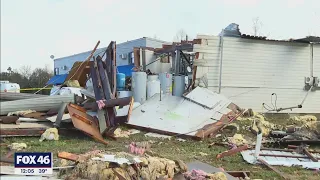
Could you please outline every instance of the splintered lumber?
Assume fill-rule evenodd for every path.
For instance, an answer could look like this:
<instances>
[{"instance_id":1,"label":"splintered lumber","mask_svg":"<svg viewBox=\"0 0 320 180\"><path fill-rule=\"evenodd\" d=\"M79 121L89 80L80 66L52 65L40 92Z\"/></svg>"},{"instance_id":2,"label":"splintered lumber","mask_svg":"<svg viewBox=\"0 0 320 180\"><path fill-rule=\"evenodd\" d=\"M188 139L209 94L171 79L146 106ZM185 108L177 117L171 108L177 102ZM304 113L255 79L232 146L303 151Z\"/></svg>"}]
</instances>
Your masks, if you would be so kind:
<instances>
[{"instance_id":1,"label":"splintered lumber","mask_svg":"<svg viewBox=\"0 0 320 180\"><path fill-rule=\"evenodd\" d=\"M58 157L64 159L72 161L74 161L74 162L78 160L80 156L78 155L67 152L59 152L58 155Z\"/></svg>"},{"instance_id":2,"label":"splintered lumber","mask_svg":"<svg viewBox=\"0 0 320 180\"><path fill-rule=\"evenodd\" d=\"M74 94L69 94L71 95L60 95L50 96L38 98L19 100L12 101L6 102L0 102L0 115L6 115L10 112L20 111L25 110L33 110L41 112L42 111L48 111L52 109L59 109L60 105L64 102L67 103L72 102L70 103L75 103L75 99Z\"/></svg>"},{"instance_id":3,"label":"splintered lumber","mask_svg":"<svg viewBox=\"0 0 320 180\"><path fill-rule=\"evenodd\" d=\"M241 146L234 149L232 149L228 151L223 152L217 155L216 158L218 159L222 158L226 156L230 156L242 151L246 150L248 149L248 145L243 145L245 146Z\"/></svg>"},{"instance_id":4,"label":"splintered lumber","mask_svg":"<svg viewBox=\"0 0 320 180\"><path fill-rule=\"evenodd\" d=\"M270 169L277 173L279 175L284 179L289 180L289 179L285 174L280 171L275 167L272 166L262 159L260 159L258 158L257 160L266 166Z\"/></svg>"}]
</instances>

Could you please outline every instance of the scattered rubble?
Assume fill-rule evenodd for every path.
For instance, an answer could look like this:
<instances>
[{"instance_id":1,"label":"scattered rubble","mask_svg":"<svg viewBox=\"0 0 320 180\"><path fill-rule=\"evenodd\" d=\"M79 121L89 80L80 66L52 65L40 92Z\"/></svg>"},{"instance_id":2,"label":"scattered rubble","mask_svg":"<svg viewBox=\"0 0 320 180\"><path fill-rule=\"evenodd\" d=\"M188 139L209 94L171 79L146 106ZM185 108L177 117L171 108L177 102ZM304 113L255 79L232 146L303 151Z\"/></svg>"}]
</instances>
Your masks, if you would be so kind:
<instances>
[{"instance_id":1,"label":"scattered rubble","mask_svg":"<svg viewBox=\"0 0 320 180\"><path fill-rule=\"evenodd\" d=\"M213 174L207 173L201 170L191 170L193 171L184 173L185 178L188 180L228 180L225 174L221 172L218 172Z\"/></svg>"},{"instance_id":2,"label":"scattered rubble","mask_svg":"<svg viewBox=\"0 0 320 180\"><path fill-rule=\"evenodd\" d=\"M149 142L132 142L129 146L129 152L133 154L137 154L142 155L147 151L150 151L151 146Z\"/></svg>"},{"instance_id":3,"label":"scattered rubble","mask_svg":"<svg viewBox=\"0 0 320 180\"><path fill-rule=\"evenodd\" d=\"M23 149L26 149L27 148L27 144L25 143L13 143L7 146L11 149L9 150L12 150L19 151Z\"/></svg>"},{"instance_id":4,"label":"scattered rubble","mask_svg":"<svg viewBox=\"0 0 320 180\"><path fill-rule=\"evenodd\" d=\"M44 140L55 140L55 141L59 140L59 138L58 129L56 128L50 128L46 130L41 136L39 140L41 142Z\"/></svg>"},{"instance_id":5,"label":"scattered rubble","mask_svg":"<svg viewBox=\"0 0 320 180\"><path fill-rule=\"evenodd\" d=\"M122 137L129 138L130 135L132 135L140 133L140 131L135 129L125 130L127 131L120 129L122 128L118 128L112 133L114 133L114 137Z\"/></svg>"},{"instance_id":6,"label":"scattered rubble","mask_svg":"<svg viewBox=\"0 0 320 180\"><path fill-rule=\"evenodd\" d=\"M255 112L250 109L243 109L226 97L203 87L195 87L198 80L195 74L188 88L182 89L183 95L178 96L171 92L173 87L164 87L168 92L162 94L162 90L150 97L145 102L137 103L133 96L119 97L117 91L116 44L112 41L106 49L105 54L94 56L100 41L96 45L87 59L83 62L75 62L63 85L58 88L59 92L51 96L19 93L16 97L14 94L1 92L2 99L0 113L1 137L26 136L40 136L39 141L52 140L58 141L60 137L72 132L78 132L88 135L100 143L107 145L113 140L124 140L134 134L143 133L145 138L161 138L163 142L157 143L158 146L172 139L189 143L186 139L195 140L213 139L218 142L211 143L210 147L219 144L229 149L216 155L217 159L241 153L244 160L251 164L263 164L283 176L271 166L275 165L292 166L298 165L310 169L319 169L320 153L303 146L292 146L293 143L300 144L320 144L320 123L314 115L293 116L281 123L265 118L265 114ZM199 179L226 180L233 179L232 173L205 164L197 163L196 167L188 168L186 164L180 160L173 160L162 157L155 157L151 149L151 141L125 143L129 153L123 152L115 153L96 150L83 154L78 155L66 152L59 152L58 156L61 160L59 173L67 179L83 178L88 179L141 179L155 180L160 178L169 179L179 174L185 179L195 180ZM288 149L267 148L268 142L279 143L289 143ZM19 151L27 148L26 143L13 143L7 146L12 150ZM134 89L133 85L134 81L129 78L125 87L129 92ZM248 179L249 172L240 172L233 173L244 179ZM196 153L203 157L212 158L208 153L197 151ZM160 48L154 52L167 52L167 48ZM253 144L252 137L258 136L257 142ZM182 46L177 44L174 46L170 46L170 50ZM4 159L0 161L12 163L12 159ZM180 56L192 55L181 51ZM134 69L143 71L143 67L135 67ZM140 64L140 60L135 59L135 64ZM91 86L86 85L90 80ZM155 74L148 70L148 74ZM205 167L209 169L202 169L198 167ZM122 130L129 127L129 130Z\"/></svg>"},{"instance_id":7,"label":"scattered rubble","mask_svg":"<svg viewBox=\"0 0 320 180\"><path fill-rule=\"evenodd\" d=\"M185 164L181 161L175 161L163 158L154 157L150 156L140 157L136 157L126 153L122 152L118 154L116 153L113 155L100 152L100 153L87 156L79 161L75 168L67 175L66 179L82 178L89 179L108 179L112 180L123 179L128 180L141 178L151 180L155 180L159 178L173 178L175 174L181 172L181 173L186 172L187 168Z\"/></svg>"},{"instance_id":8,"label":"scattered rubble","mask_svg":"<svg viewBox=\"0 0 320 180\"><path fill-rule=\"evenodd\" d=\"M23 116L27 114L29 114L37 111L33 110L26 110L24 111L20 111L10 112L6 115L9 116Z\"/></svg>"},{"instance_id":9,"label":"scattered rubble","mask_svg":"<svg viewBox=\"0 0 320 180\"><path fill-rule=\"evenodd\" d=\"M227 139L229 139L229 143L234 144L237 146L248 144L248 141L245 139L244 139L242 134L235 134L233 137L229 138Z\"/></svg>"},{"instance_id":10,"label":"scattered rubble","mask_svg":"<svg viewBox=\"0 0 320 180\"><path fill-rule=\"evenodd\" d=\"M150 132L143 135L146 137L151 137L155 138L166 139L171 140L172 136L164 135Z\"/></svg>"},{"instance_id":11,"label":"scattered rubble","mask_svg":"<svg viewBox=\"0 0 320 180\"><path fill-rule=\"evenodd\" d=\"M274 130L280 130L284 128L280 125L277 125L265 120L265 118L262 114L254 113L253 113L254 115L250 117L240 117L236 120L242 121L246 121L250 123L251 124L249 128L247 128L248 129L250 128L251 129L255 132L258 132L257 123L260 126L264 137L268 136L271 131Z\"/></svg>"}]
</instances>

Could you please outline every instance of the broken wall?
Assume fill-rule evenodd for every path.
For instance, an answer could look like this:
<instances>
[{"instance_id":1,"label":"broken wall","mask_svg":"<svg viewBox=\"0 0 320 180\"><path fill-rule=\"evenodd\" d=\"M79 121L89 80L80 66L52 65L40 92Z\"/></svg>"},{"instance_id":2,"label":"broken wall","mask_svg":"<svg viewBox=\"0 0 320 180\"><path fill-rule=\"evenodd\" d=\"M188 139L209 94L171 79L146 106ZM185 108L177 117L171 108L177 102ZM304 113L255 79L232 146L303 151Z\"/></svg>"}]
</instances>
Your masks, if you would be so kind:
<instances>
[{"instance_id":1,"label":"broken wall","mask_svg":"<svg viewBox=\"0 0 320 180\"><path fill-rule=\"evenodd\" d=\"M270 99L272 93L276 93L278 97L277 100L277 108L296 106L301 103L307 92L303 90L304 84L304 77L310 76L310 45L305 43L281 42L228 37L223 37L222 82L221 93L232 100L235 103L241 107L253 108L257 112L266 111L262 109L262 102L271 105ZM214 36L199 35L197 38L202 39L201 45L194 45L194 52L199 52L199 56L195 63L198 66L197 71L197 78L203 77L207 82L209 90L218 91L219 83L220 59L220 37ZM310 92L304 104L302 109L294 109L292 113L320 113L320 90L314 92ZM314 52L314 62L315 76L320 76L318 68L319 68L320 56L319 45L315 45Z\"/></svg>"},{"instance_id":2,"label":"broken wall","mask_svg":"<svg viewBox=\"0 0 320 180\"><path fill-rule=\"evenodd\" d=\"M320 78L320 44L315 44L313 48L313 70L314 76Z\"/></svg>"},{"instance_id":3,"label":"broken wall","mask_svg":"<svg viewBox=\"0 0 320 180\"><path fill-rule=\"evenodd\" d=\"M145 55L146 65L147 65L146 69L150 69L151 72L157 74L163 72L170 72L171 64L172 63L162 63L160 59L155 55L154 56L154 51L153 51L146 49L145 50Z\"/></svg>"}]
</instances>

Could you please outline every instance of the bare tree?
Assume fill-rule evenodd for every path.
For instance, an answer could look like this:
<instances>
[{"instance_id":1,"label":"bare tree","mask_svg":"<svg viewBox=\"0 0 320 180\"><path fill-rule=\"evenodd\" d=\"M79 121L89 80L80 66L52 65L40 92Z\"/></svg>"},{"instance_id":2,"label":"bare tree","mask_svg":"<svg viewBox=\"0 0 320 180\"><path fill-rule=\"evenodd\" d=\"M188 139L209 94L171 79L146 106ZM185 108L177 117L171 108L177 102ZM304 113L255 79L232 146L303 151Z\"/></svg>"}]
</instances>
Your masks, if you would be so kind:
<instances>
[{"instance_id":1,"label":"bare tree","mask_svg":"<svg viewBox=\"0 0 320 180\"><path fill-rule=\"evenodd\" d=\"M252 23L253 21L253 27L252 25L254 36L260 36L261 34L261 30L263 25L259 18L260 17L255 17L257 18L253 18Z\"/></svg>"},{"instance_id":2,"label":"bare tree","mask_svg":"<svg viewBox=\"0 0 320 180\"><path fill-rule=\"evenodd\" d=\"M12 73L12 68L10 67L8 67L7 70L9 73Z\"/></svg>"},{"instance_id":3,"label":"bare tree","mask_svg":"<svg viewBox=\"0 0 320 180\"><path fill-rule=\"evenodd\" d=\"M32 71L31 66L26 65L22 66L19 70L20 74L28 79L29 79L32 73Z\"/></svg>"},{"instance_id":4,"label":"bare tree","mask_svg":"<svg viewBox=\"0 0 320 180\"><path fill-rule=\"evenodd\" d=\"M40 88L46 85L47 81L51 78L52 74L52 70L51 72L47 67L43 68L37 68L34 70L33 71L29 79L29 82L31 87Z\"/></svg>"},{"instance_id":5,"label":"bare tree","mask_svg":"<svg viewBox=\"0 0 320 180\"><path fill-rule=\"evenodd\" d=\"M174 36L174 41L181 42L182 40L186 40L187 36L186 32L182 29L180 29L176 34L175 38Z\"/></svg>"}]
</instances>

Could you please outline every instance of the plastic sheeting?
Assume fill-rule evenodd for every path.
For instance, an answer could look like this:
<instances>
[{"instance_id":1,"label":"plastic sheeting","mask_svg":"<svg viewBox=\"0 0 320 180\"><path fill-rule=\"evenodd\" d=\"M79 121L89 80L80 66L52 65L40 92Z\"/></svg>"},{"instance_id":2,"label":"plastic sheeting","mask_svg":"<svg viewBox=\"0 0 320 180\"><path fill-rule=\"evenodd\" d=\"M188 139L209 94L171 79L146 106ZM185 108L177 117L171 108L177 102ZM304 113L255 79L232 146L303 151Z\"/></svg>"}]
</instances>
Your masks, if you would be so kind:
<instances>
[{"instance_id":1,"label":"plastic sheeting","mask_svg":"<svg viewBox=\"0 0 320 180\"><path fill-rule=\"evenodd\" d=\"M63 84L68 75L69 74L64 74L60 75L56 75L50 78L48 82L47 81L46 85L56 85Z\"/></svg>"}]
</instances>

